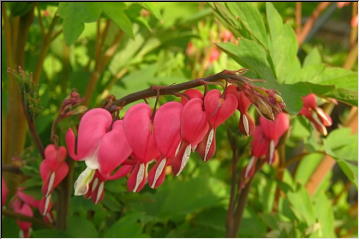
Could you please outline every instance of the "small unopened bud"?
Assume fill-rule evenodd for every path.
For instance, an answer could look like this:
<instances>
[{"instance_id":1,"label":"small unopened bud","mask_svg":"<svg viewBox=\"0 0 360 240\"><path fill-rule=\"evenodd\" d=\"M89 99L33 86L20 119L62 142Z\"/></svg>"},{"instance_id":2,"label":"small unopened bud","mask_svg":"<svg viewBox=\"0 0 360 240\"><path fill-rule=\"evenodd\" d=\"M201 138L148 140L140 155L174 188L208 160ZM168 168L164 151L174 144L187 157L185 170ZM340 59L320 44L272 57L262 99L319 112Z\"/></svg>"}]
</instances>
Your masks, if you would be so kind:
<instances>
[{"instance_id":1,"label":"small unopened bud","mask_svg":"<svg viewBox=\"0 0 360 240\"><path fill-rule=\"evenodd\" d=\"M254 101L254 103L257 108L257 109L261 115L268 119L273 120L275 119L273 111L270 105L268 104L260 98L259 97L255 103Z\"/></svg>"}]
</instances>

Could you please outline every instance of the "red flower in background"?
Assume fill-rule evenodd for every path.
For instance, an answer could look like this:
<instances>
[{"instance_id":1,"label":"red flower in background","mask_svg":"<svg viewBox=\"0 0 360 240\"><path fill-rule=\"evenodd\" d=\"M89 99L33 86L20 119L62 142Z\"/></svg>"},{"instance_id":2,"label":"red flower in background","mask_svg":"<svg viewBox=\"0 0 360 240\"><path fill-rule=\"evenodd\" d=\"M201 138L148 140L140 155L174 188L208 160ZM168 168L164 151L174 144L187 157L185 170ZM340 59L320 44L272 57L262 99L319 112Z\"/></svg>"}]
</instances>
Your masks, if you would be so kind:
<instances>
[{"instance_id":1,"label":"red flower in background","mask_svg":"<svg viewBox=\"0 0 360 240\"><path fill-rule=\"evenodd\" d=\"M66 155L66 151L65 147L58 147L50 143L46 148L44 153L45 157L40 166L40 173L43 183L42 188L42 192L45 198L45 203L43 215L47 214L49 203L50 205L51 194L54 190L66 176L68 174L69 168L65 161Z\"/></svg>"},{"instance_id":2,"label":"red flower in background","mask_svg":"<svg viewBox=\"0 0 360 240\"><path fill-rule=\"evenodd\" d=\"M257 160L262 157L266 157L267 163L272 164L274 160L275 149L281 137L285 134L289 127L289 119L287 114L283 113L279 113L273 121L267 119L261 116L259 125L255 129L253 133L253 138L251 144L252 148L251 153L252 157L248 165L245 170L245 178L251 177L254 173L256 165Z\"/></svg>"},{"instance_id":3,"label":"red flower in background","mask_svg":"<svg viewBox=\"0 0 360 240\"><path fill-rule=\"evenodd\" d=\"M319 132L323 135L327 135L327 131L326 127L330 126L332 125L332 121L331 117L327 114L317 105L316 96L315 94L310 94L304 97L303 98L303 106L300 112L300 115L302 115L306 117Z\"/></svg>"}]
</instances>

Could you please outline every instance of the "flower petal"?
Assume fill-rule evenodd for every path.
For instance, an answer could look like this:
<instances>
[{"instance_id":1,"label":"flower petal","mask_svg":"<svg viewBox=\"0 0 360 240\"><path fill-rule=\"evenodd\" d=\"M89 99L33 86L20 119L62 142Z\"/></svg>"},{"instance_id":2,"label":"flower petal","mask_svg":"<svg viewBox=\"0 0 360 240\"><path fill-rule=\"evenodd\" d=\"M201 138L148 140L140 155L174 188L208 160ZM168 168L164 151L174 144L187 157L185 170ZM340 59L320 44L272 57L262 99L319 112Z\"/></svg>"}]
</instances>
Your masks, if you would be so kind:
<instances>
[{"instance_id":1,"label":"flower petal","mask_svg":"<svg viewBox=\"0 0 360 240\"><path fill-rule=\"evenodd\" d=\"M126 138L123 126L123 120L118 120L114 122L112 130L104 135L99 145L98 159L100 167L99 170L102 176L109 177L113 170L114 170L127 159L130 155L132 151L128 142Z\"/></svg>"},{"instance_id":2,"label":"flower petal","mask_svg":"<svg viewBox=\"0 0 360 240\"><path fill-rule=\"evenodd\" d=\"M157 146L163 157L171 158L175 156L176 149L181 141L180 130L180 124L181 114L183 107L182 103L176 102L168 102L160 107L156 112L154 120L154 135Z\"/></svg>"}]
</instances>

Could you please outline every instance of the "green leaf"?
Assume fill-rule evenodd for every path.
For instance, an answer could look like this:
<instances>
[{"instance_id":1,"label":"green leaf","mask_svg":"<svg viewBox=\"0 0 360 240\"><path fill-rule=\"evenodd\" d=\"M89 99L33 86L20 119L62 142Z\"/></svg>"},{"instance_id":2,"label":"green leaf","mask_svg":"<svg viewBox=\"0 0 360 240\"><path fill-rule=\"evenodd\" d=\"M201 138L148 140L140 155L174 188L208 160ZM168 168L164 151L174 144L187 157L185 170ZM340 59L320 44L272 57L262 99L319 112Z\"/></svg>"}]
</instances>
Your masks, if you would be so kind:
<instances>
[{"instance_id":1,"label":"green leaf","mask_svg":"<svg viewBox=\"0 0 360 240\"><path fill-rule=\"evenodd\" d=\"M295 79L299 78L301 68L300 63L297 57L298 46L295 34L292 28L288 25L282 23L282 18L274 7L272 3L266 3L266 12L268 24L271 40L269 44L270 55L273 63L278 82L285 83L292 83L298 81Z\"/></svg>"},{"instance_id":2,"label":"green leaf","mask_svg":"<svg viewBox=\"0 0 360 240\"><path fill-rule=\"evenodd\" d=\"M99 7L98 3L72 2L64 2L59 4L59 14L63 19L63 24L64 38L67 45L70 45L75 42L78 37L80 36L84 29L84 22L91 22L96 21L99 17L102 11L101 7Z\"/></svg>"},{"instance_id":3,"label":"green leaf","mask_svg":"<svg viewBox=\"0 0 360 240\"><path fill-rule=\"evenodd\" d=\"M38 229L40 230L36 230L31 233L31 237L38 238L65 238L69 237L66 233L56 229Z\"/></svg>"},{"instance_id":4,"label":"green leaf","mask_svg":"<svg viewBox=\"0 0 360 240\"><path fill-rule=\"evenodd\" d=\"M268 41L267 38L265 25L262 17L255 5L253 3L241 2L227 2L226 5L235 18L235 21L243 25L244 28L249 32L253 39L255 39L259 42L264 46L267 46Z\"/></svg>"},{"instance_id":5,"label":"green leaf","mask_svg":"<svg viewBox=\"0 0 360 240\"><path fill-rule=\"evenodd\" d=\"M160 9L157 3L149 2L140 2L142 3L138 3L140 4L145 8L151 12L157 19L161 19L162 15L161 14L161 7Z\"/></svg>"},{"instance_id":6,"label":"green leaf","mask_svg":"<svg viewBox=\"0 0 360 240\"><path fill-rule=\"evenodd\" d=\"M75 216L73 216L69 218L68 222L68 226L66 232L69 236L70 237L74 237L91 238L98 237L98 234L96 229L92 222L83 217Z\"/></svg>"},{"instance_id":7,"label":"green leaf","mask_svg":"<svg viewBox=\"0 0 360 240\"><path fill-rule=\"evenodd\" d=\"M143 216L144 215L138 212L134 212L123 216L117 221L109 227L109 229L105 232L103 237L108 238L135 237L141 237L142 233L142 228L141 221L140 221Z\"/></svg>"},{"instance_id":8,"label":"green leaf","mask_svg":"<svg viewBox=\"0 0 360 240\"><path fill-rule=\"evenodd\" d=\"M105 14L115 22L119 28L120 28L127 34L131 37L133 37L134 36L132 28L132 24L130 20L124 12L124 5L118 2L114 3L102 3L102 8Z\"/></svg>"},{"instance_id":9,"label":"green leaf","mask_svg":"<svg viewBox=\"0 0 360 240\"><path fill-rule=\"evenodd\" d=\"M308 227L309 226L313 225L316 221L316 219L313 205L308 194L306 190L303 186L299 186L298 190L294 192L289 192L288 191L287 196L291 204L291 208L295 215L300 219L307 223Z\"/></svg>"},{"instance_id":10,"label":"green leaf","mask_svg":"<svg viewBox=\"0 0 360 240\"><path fill-rule=\"evenodd\" d=\"M322 194L317 195L314 199L314 203L316 215L320 223L321 230L321 234L320 237L328 238L332 238L336 237L335 234L334 229L335 231L334 222L334 210L333 205L330 199L326 196L325 192L320 193Z\"/></svg>"},{"instance_id":11,"label":"green leaf","mask_svg":"<svg viewBox=\"0 0 360 240\"><path fill-rule=\"evenodd\" d=\"M351 164L345 161L341 160L337 160L337 162L344 173L348 178L351 181L357 186L358 184L358 166L353 164Z\"/></svg>"},{"instance_id":12,"label":"green leaf","mask_svg":"<svg viewBox=\"0 0 360 240\"><path fill-rule=\"evenodd\" d=\"M330 133L324 141L324 148L327 153L328 154L336 158L337 159L345 161L345 160L356 161L357 161L357 156L358 156L357 152L358 148L358 138L356 134L352 134L350 128L338 128Z\"/></svg>"},{"instance_id":13,"label":"green leaf","mask_svg":"<svg viewBox=\"0 0 360 240\"><path fill-rule=\"evenodd\" d=\"M221 203L221 199L218 194L220 189L224 190L225 184L207 176L200 176L198 177L183 181L180 179L172 180L168 178L155 194L144 194L141 199L133 202L133 207L138 211L144 211L150 216L156 217L162 220L171 219L179 219L183 217L187 214L205 209L205 208L217 206Z\"/></svg>"},{"instance_id":14,"label":"green leaf","mask_svg":"<svg viewBox=\"0 0 360 240\"><path fill-rule=\"evenodd\" d=\"M244 67L248 68L251 72L255 72L257 76L268 81L275 81L275 77L269 62L268 61L266 52L263 47L253 40L245 39L240 39L238 46L231 43L218 43L217 45L224 51L232 57L237 62Z\"/></svg>"},{"instance_id":15,"label":"green leaf","mask_svg":"<svg viewBox=\"0 0 360 240\"><path fill-rule=\"evenodd\" d=\"M322 63L321 56L319 51L316 47L311 50L311 51L306 57L304 61L303 66L305 67L309 65L313 65L320 64Z\"/></svg>"},{"instance_id":16,"label":"green leaf","mask_svg":"<svg viewBox=\"0 0 360 240\"><path fill-rule=\"evenodd\" d=\"M22 16L26 14L28 12L33 9L34 5L34 3L30 2L7 2L6 5L10 10L12 16Z\"/></svg>"}]
</instances>

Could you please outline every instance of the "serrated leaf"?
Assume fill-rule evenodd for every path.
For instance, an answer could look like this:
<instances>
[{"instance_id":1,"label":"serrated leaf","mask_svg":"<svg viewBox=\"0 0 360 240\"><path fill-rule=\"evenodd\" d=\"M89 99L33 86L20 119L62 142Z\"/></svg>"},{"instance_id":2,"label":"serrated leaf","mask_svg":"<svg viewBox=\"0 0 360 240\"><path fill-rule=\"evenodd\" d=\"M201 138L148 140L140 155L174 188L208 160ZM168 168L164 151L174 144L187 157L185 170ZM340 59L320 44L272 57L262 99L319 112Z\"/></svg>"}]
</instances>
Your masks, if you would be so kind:
<instances>
[{"instance_id":1,"label":"serrated leaf","mask_svg":"<svg viewBox=\"0 0 360 240\"><path fill-rule=\"evenodd\" d=\"M295 33L292 28L288 25L283 23L281 17L277 11L274 7L272 3L266 3L266 12L269 29L271 40L269 43L270 54L278 82L283 83L292 83L297 82L297 80L300 76L301 72L301 68L300 63L297 57L298 46Z\"/></svg>"},{"instance_id":2,"label":"serrated leaf","mask_svg":"<svg viewBox=\"0 0 360 240\"><path fill-rule=\"evenodd\" d=\"M256 7L253 3L243 2L227 2L226 5L228 9L232 12L235 17L235 21L243 25L245 29L249 32L253 39L255 39L259 42L264 46L267 46L268 41L267 38L265 25L262 16Z\"/></svg>"}]
</instances>

